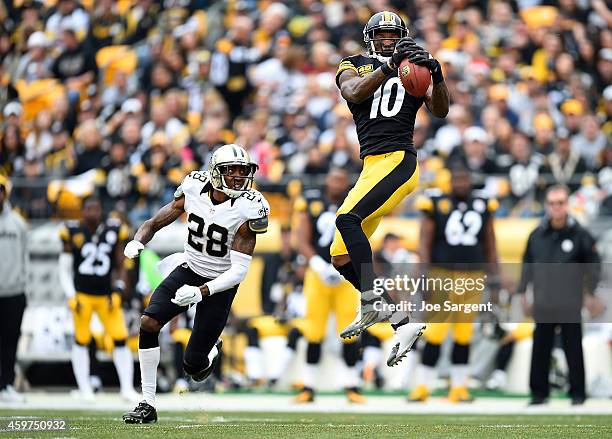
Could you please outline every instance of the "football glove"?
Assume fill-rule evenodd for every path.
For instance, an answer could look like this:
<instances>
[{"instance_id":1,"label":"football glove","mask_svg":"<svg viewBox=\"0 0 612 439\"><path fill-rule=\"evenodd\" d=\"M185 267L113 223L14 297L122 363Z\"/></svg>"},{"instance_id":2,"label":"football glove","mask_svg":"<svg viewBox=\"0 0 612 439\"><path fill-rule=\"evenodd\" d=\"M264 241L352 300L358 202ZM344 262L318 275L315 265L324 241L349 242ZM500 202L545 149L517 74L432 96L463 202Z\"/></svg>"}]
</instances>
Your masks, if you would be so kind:
<instances>
[{"instance_id":1,"label":"football glove","mask_svg":"<svg viewBox=\"0 0 612 439\"><path fill-rule=\"evenodd\" d=\"M412 53L421 48L416 43L412 37L402 37L398 42L395 47L393 55L391 57L392 62L397 68L406 57Z\"/></svg>"},{"instance_id":2,"label":"football glove","mask_svg":"<svg viewBox=\"0 0 612 439\"><path fill-rule=\"evenodd\" d=\"M144 249L144 245L140 242L136 240L131 240L126 246L124 250L124 254L127 258L132 259L138 256L140 252Z\"/></svg>"},{"instance_id":3,"label":"football glove","mask_svg":"<svg viewBox=\"0 0 612 439\"><path fill-rule=\"evenodd\" d=\"M322 281L326 284L332 286L337 284L341 282L342 278L340 274L336 271L332 264L325 261L322 257L316 255L309 259L309 267L316 272Z\"/></svg>"},{"instance_id":4,"label":"football glove","mask_svg":"<svg viewBox=\"0 0 612 439\"><path fill-rule=\"evenodd\" d=\"M423 49L418 45L416 50L410 53L407 58L410 62L418 65L426 67L432 73L433 73L440 68L440 64L430 53Z\"/></svg>"},{"instance_id":5,"label":"football glove","mask_svg":"<svg viewBox=\"0 0 612 439\"><path fill-rule=\"evenodd\" d=\"M198 303L202 300L202 295L199 287L184 285L177 290L174 298L171 299L171 303L172 302L179 306L187 306Z\"/></svg>"}]
</instances>

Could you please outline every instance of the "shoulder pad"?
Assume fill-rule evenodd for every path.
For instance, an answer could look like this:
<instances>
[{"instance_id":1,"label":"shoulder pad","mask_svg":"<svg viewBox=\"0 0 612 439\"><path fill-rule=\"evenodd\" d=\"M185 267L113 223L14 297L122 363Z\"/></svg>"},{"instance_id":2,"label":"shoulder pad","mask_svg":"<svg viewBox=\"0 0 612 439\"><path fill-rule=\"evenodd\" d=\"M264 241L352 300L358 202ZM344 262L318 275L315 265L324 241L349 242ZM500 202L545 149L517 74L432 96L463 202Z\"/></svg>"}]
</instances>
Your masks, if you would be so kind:
<instances>
[{"instance_id":1,"label":"shoulder pad","mask_svg":"<svg viewBox=\"0 0 612 439\"><path fill-rule=\"evenodd\" d=\"M250 220L255 219L266 217L270 214L270 208L269 204L263 195L259 192L255 190L251 189L240 196L240 198L244 198L246 205L246 219Z\"/></svg>"},{"instance_id":2,"label":"shoulder pad","mask_svg":"<svg viewBox=\"0 0 612 439\"><path fill-rule=\"evenodd\" d=\"M184 178L179 188L175 192L175 199L180 196L195 192L199 195L204 187L209 183L210 179L207 171L192 171Z\"/></svg>"}]
</instances>

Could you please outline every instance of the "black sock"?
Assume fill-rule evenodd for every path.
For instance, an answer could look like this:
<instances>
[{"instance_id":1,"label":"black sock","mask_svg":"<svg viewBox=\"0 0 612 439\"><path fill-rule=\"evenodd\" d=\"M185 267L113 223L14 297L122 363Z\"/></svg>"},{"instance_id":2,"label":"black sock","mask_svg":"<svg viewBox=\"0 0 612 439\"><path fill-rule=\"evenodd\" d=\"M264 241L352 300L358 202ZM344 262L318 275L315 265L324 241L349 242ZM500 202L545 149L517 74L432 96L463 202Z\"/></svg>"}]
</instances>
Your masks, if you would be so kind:
<instances>
[{"instance_id":1,"label":"black sock","mask_svg":"<svg viewBox=\"0 0 612 439\"><path fill-rule=\"evenodd\" d=\"M345 363L348 367L353 367L357 363L359 355L359 342L354 342L352 343L343 343L343 355Z\"/></svg>"},{"instance_id":2,"label":"black sock","mask_svg":"<svg viewBox=\"0 0 612 439\"><path fill-rule=\"evenodd\" d=\"M318 364L320 360L321 352L321 344L319 343L308 343L307 348L307 364Z\"/></svg>"},{"instance_id":3,"label":"black sock","mask_svg":"<svg viewBox=\"0 0 612 439\"><path fill-rule=\"evenodd\" d=\"M348 281L359 291L361 291L361 285L357 274L353 266L352 262L347 262L347 263L337 268L337 271Z\"/></svg>"},{"instance_id":4,"label":"black sock","mask_svg":"<svg viewBox=\"0 0 612 439\"><path fill-rule=\"evenodd\" d=\"M154 333L145 331L140 328L139 339L139 349L148 349L152 348L159 347L159 332Z\"/></svg>"},{"instance_id":5,"label":"black sock","mask_svg":"<svg viewBox=\"0 0 612 439\"><path fill-rule=\"evenodd\" d=\"M468 364L469 360L469 352L470 344L460 344L455 342L453 346L452 352L451 356L452 364L459 364L463 365Z\"/></svg>"},{"instance_id":6,"label":"black sock","mask_svg":"<svg viewBox=\"0 0 612 439\"><path fill-rule=\"evenodd\" d=\"M362 219L354 213L340 214L336 219L336 225L342 237L345 244L357 277L362 287L361 292L373 290L375 275L373 269L373 258L371 246L361 226Z\"/></svg>"},{"instance_id":7,"label":"black sock","mask_svg":"<svg viewBox=\"0 0 612 439\"><path fill-rule=\"evenodd\" d=\"M427 341L423 350L422 355L422 361L421 359L423 365L431 367L435 367L438 361L440 354L440 345L433 344Z\"/></svg>"}]
</instances>

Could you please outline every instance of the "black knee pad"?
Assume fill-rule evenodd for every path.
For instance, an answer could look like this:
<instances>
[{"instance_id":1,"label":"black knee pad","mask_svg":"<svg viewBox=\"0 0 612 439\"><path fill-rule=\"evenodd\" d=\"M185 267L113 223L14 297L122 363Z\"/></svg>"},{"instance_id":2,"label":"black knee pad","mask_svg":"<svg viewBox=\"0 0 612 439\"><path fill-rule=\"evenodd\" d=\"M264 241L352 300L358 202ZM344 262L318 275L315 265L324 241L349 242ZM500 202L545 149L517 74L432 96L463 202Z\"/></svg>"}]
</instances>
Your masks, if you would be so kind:
<instances>
[{"instance_id":1,"label":"black knee pad","mask_svg":"<svg viewBox=\"0 0 612 439\"><path fill-rule=\"evenodd\" d=\"M343 355L345 363L348 367L353 367L357 363L359 355L359 342L354 342L352 343L343 343Z\"/></svg>"},{"instance_id":2,"label":"black knee pad","mask_svg":"<svg viewBox=\"0 0 612 439\"><path fill-rule=\"evenodd\" d=\"M422 364L431 367L435 367L438 361L440 354L440 345L438 345L427 342L423 350L422 357Z\"/></svg>"},{"instance_id":3,"label":"black knee pad","mask_svg":"<svg viewBox=\"0 0 612 439\"><path fill-rule=\"evenodd\" d=\"M123 339L121 340L114 340L114 346L117 347L124 347L126 344L127 339Z\"/></svg>"},{"instance_id":4,"label":"black knee pad","mask_svg":"<svg viewBox=\"0 0 612 439\"><path fill-rule=\"evenodd\" d=\"M258 331L256 328L252 327L247 327L244 331L247 337L248 342L248 346L254 347L258 347L259 345L259 336Z\"/></svg>"},{"instance_id":5,"label":"black knee pad","mask_svg":"<svg viewBox=\"0 0 612 439\"><path fill-rule=\"evenodd\" d=\"M361 291L361 283L359 278L353 266L352 262L349 262L335 269L348 281L359 291Z\"/></svg>"},{"instance_id":6,"label":"black knee pad","mask_svg":"<svg viewBox=\"0 0 612 439\"><path fill-rule=\"evenodd\" d=\"M296 328L292 328L288 334L287 347L295 351L299 340L302 336L302 334L300 330Z\"/></svg>"},{"instance_id":7,"label":"black knee pad","mask_svg":"<svg viewBox=\"0 0 612 439\"><path fill-rule=\"evenodd\" d=\"M320 359L321 353L321 344L319 343L308 343L307 350L307 364L318 364Z\"/></svg>"},{"instance_id":8,"label":"black knee pad","mask_svg":"<svg viewBox=\"0 0 612 439\"><path fill-rule=\"evenodd\" d=\"M154 333L145 331L141 329L139 335L139 349L148 349L152 348L159 347L159 333Z\"/></svg>"},{"instance_id":9,"label":"black knee pad","mask_svg":"<svg viewBox=\"0 0 612 439\"><path fill-rule=\"evenodd\" d=\"M469 356L469 344L460 344L455 342L453 346L452 354L451 356L452 364L468 364Z\"/></svg>"}]
</instances>

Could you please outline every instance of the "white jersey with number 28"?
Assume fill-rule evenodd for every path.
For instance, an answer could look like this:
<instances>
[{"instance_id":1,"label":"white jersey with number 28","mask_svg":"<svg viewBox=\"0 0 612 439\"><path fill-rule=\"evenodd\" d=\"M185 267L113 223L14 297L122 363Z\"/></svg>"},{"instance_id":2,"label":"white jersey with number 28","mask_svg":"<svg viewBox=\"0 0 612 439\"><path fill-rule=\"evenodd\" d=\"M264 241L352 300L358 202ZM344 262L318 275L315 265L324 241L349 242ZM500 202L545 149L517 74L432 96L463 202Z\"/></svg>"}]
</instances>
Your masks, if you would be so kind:
<instances>
[{"instance_id":1,"label":"white jersey with number 28","mask_svg":"<svg viewBox=\"0 0 612 439\"><path fill-rule=\"evenodd\" d=\"M207 278L214 279L231 267L230 252L235 235L240 226L249 220L258 219L268 216L270 209L267 201L260 192L253 189L244 192L240 197L228 200L222 203L214 204L210 197L212 187L208 172L202 171L195 171L187 175L175 193L175 197L185 196L184 208L187 214L188 237L184 245L184 251L188 266L196 273Z\"/></svg>"}]
</instances>

